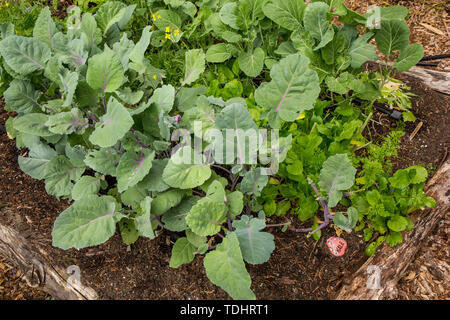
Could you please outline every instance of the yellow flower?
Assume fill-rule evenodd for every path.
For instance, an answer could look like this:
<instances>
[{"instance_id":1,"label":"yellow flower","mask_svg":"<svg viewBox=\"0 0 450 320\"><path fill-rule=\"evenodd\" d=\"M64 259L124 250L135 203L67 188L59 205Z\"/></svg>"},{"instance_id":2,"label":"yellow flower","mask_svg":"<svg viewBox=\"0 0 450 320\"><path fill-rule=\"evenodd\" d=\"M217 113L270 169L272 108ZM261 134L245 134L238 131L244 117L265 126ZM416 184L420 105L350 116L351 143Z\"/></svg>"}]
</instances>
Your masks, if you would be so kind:
<instances>
[{"instance_id":1,"label":"yellow flower","mask_svg":"<svg viewBox=\"0 0 450 320\"><path fill-rule=\"evenodd\" d=\"M7 1L5 4L6 7L9 7L9 3Z\"/></svg>"},{"instance_id":2,"label":"yellow flower","mask_svg":"<svg viewBox=\"0 0 450 320\"><path fill-rule=\"evenodd\" d=\"M174 35L177 36L175 35L179 35L180 31L177 29L174 30Z\"/></svg>"},{"instance_id":3,"label":"yellow flower","mask_svg":"<svg viewBox=\"0 0 450 320\"><path fill-rule=\"evenodd\" d=\"M153 21L156 21L156 17L155 14L152 14L152 17Z\"/></svg>"},{"instance_id":4,"label":"yellow flower","mask_svg":"<svg viewBox=\"0 0 450 320\"><path fill-rule=\"evenodd\" d=\"M170 39L171 38L170 34L166 33L165 35L165 39Z\"/></svg>"},{"instance_id":5,"label":"yellow flower","mask_svg":"<svg viewBox=\"0 0 450 320\"><path fill-rule=\"evenodd\" d=\"M170 27L166 27L165 30L166 33L169 33L170 31Z\"/></svg>"},{"instance_id":6,"label":"yellow flower","mask_svg":"<svg viewBox=\"0 0 450 320\"><path fill-rule=\"evenodd\" d=\"M159 13L157 15L158 20L159 19L161 19L161 17Z\"/></svg>"},{"instance_id":7,"label":"yellow flower","mask_svg":"<svg viewBox=\"0 0 450 320\"><path fill-rule=\"evenodd\" d=\"M300 120L305 118L305 114L303 111L296 120Z\"/></svg>"},{"instance_id":8,"label":"yellow flower","mask_svg":"<svg viewBox=\"0 0 450 320\"><path fill-rule=\"evenodd\" d=\"M155 81L157 79L157 75L153 75L154 76L152 77Z\"/></svg>"}]
</instances>

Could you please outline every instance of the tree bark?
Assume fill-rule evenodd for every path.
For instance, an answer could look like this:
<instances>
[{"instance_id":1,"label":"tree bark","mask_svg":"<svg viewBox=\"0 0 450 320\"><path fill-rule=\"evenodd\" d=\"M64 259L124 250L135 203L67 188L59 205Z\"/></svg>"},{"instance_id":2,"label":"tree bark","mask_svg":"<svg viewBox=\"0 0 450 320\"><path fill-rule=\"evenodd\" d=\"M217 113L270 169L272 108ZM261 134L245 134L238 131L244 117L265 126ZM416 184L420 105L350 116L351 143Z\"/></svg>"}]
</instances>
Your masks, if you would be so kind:
<instances>
[{"instance_id":1,"label":"tree bark","mask_svg":"<svg viewBox=\"0 0 450 320\"><path fill-rule=\"evenodd\" d=\"M27 232L16 230L17 225L8 223L0 219L0 253L8 259L24 273L23 277L29 286L33 287L37 287L48 293L57 299L66 300L90 300L97 299L98 295L93 289L83 285L67 272L66 268L51 263L45 250L37 244L33 244L30 240L31 237L27 237Z\"/></svg>"},{"instance_id":2,"label":"tree bark","mask_svg":"<svg viewBox=\"0 0 450 320\"><path fill-rule=\"evenodd\" d=\"M396 285L405 272L411 261L412 262L422 243L428 236L437 224L450 210L450 159L448 159L428 182L426 186L426 191L427 195L433 197L436 201L436 207L412 215L416 225L412 231L404 233L403 238L403 242L399 245L392 248L385 243L382 248L376 251L353 276L345 282L336 297L337 300L369 300L388 299L396 296Z\"/></svg>"}]
</instances>

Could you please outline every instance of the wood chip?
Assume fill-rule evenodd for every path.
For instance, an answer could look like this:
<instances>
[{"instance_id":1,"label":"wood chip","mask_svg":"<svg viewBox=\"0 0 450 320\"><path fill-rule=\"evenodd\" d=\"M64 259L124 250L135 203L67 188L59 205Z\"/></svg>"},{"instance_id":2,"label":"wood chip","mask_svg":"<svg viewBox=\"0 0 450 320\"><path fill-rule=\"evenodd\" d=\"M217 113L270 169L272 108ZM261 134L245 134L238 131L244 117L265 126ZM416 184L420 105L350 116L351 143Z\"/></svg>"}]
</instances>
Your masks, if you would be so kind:
<instances>
[{"instance_id":1,"label":"wood chip","mask_svg":"<svg viewBox=\"0 0 450 320\"><path fill-rule=\"evenodd\" d=\"M420 129L423 125L423 124L422 120L417 126L412 133L409 138L410 141L412 141L415 136Z\"/></svg>"},{"instance_id":2,"label":"wood chip","mask_svg":"<svg viewBox=\"0 0 450 320\"><path fill-rule=\"evenodd\" d=\"M425 23L420 22L419 24L423 26L425 28L439 35L444 36L445 36L445 33L439 29L436 28L432 26Z\"/></svg>"}]
</instances>

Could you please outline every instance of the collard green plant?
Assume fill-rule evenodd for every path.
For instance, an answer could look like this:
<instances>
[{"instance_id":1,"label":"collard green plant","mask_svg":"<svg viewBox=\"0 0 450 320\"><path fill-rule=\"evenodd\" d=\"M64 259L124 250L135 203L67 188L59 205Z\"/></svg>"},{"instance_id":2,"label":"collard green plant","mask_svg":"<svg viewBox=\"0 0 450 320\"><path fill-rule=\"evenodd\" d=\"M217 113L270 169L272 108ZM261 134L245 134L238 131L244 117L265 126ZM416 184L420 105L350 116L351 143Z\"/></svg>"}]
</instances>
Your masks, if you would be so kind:
<instances>
[{"instance_id":1,"label":"collard green plant","mask_svg":"<svg viewBox=\"0 0 450 320\"><path fill-rule=\"evenodd\" d=\"M119 229L124 242L131 245L140 237L154 239L165 229L181 234L172 250L170 266L176 269L202 255L207 277L235 299L255 299L245 263L259 264L267 262L276 246L274 238L265 228L281 226L295 232L306 232L317 240L322 229L331 223L348 232L357 226L367 235L389 229L389 235L377 238L392 244L402 241L400 232L413 227L405 212L434 205L422 192L427 171L420 167L412 167L390 175L380 170L375 178L370 171L379 161L358 161L353 152L369 144L362 133L371 116L371 102L381 98L382 90L392 72L406 70L420 60L424 50L418 44L409 44L409 31L404 21L404 10L383 8L380 29L369 29L366 24L368 18L346 8L342 1L270 0L204 1L195 3L182 0L147 1L143 8L141 2L102 1L90 8L85 1L77 1L82 10L73 10L64 26L52 19L49 9L41 10L31 38L15 34L12 23L0 23L0 73L7 110L16 113L6 123L8 134L16 140L17 147L29 149L27 157L20 156L18 160L21 169L35 179L44 180L47 193L74 201L55 221L52 237L54 246L64 249L89 247L105 242ZM388 62L395 62L382 74L361 72L364 63L378 58L372 38ZM294 214L303 222L313 221L310 228L288 228L290 222L275 225L267 224L268 216ZM319 224L314 218L320 207L324 210L323 222ZM366 100L362 108L352 104L355 98ZM345 207L344 212L332 212L335 207ZM332 23L334 15L340 20L339 26ZM276 141L278 148L265 145ZM264 136L259 130L272 132Z\"/></svg>"}]
</instances>

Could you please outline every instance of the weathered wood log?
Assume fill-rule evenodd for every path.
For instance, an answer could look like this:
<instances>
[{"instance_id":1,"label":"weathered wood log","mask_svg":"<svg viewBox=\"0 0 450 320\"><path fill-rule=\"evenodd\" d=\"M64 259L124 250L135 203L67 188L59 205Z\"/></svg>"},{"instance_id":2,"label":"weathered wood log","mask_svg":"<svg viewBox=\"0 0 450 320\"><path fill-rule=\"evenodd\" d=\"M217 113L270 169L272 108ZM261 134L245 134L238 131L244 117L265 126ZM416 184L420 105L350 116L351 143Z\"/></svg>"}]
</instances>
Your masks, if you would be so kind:
<instances>
[{"instance_id":1,"label":"weathered wood log","mask_svg":"<svg viewBox=\"0 0 450 320\"><path fill-rule=\"evenodd\" d=\"M450 95L450 72L442 72L424 68L420 67L412 67L411 69L402 73L402 74L410 77L422 82L431 88L437 91L445 94Z\"/></svg>"},{"instance_id":2,"label":"weathered wood log","mask_svg":"<svg viewBox=\"0 0 450 320\"><path fill-rule=\"evenodd\" d=\"M54 298L64 300L88 300L97 299L98 295L93 289L82 285L77 279L69 274L66 269L51 262L43 248L37 248L31 242L29 238L24 237L24 233L19 231L5 223L0 218L0 253L15 265L23 273L23 277L29 286L38 288L48 293Z\"/></svg>"},{"instance_id":3,"label":"weathered wood log","mask_svg":"<svg viewBox=\"0 0 450 320\"><path fill-rule=\"evenodd\" d=\"M409 232L405 232L403 236L403 242L399 245L392 248L386 244L374 253L347 282L345 281L336 298L339 300L376 300L396 297L396 285L398 281L404 274L407 268L414 258L423 242L441 219L450 211L450 159L448 159L428 182L426 188L427 195L433 197L436 201L436 207L413 215L413 220L415 220L415 225L413 230Z\"/></svg>"}]
</instances>

